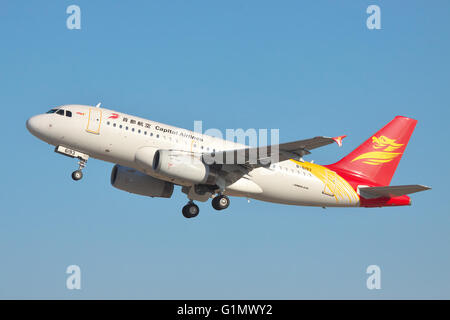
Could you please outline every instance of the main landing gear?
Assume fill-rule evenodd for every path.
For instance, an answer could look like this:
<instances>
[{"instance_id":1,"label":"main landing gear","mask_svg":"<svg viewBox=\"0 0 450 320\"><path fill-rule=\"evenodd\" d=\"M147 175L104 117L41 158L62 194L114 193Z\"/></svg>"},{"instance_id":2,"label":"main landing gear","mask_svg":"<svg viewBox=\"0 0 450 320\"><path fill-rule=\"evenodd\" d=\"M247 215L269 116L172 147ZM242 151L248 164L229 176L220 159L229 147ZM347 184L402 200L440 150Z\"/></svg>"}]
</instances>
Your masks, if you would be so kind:
<instances>
[{"instance_id":1,"label":"main landing gear","mask_svg":"<svg viewBox=\"0 0 450 320\"><path fill-rule=\"evenodd\" d=\"M192 218L196 217L199 213L199 207L192 201L194 200L190 200L182 209L182 213L185 218ZM213 197L212 204L213 208L217 210L223 210L227 208L230 204L230 200L227 196L219 194L214 199Z\"/></svg>"},{"instance_id":2,"label":"main landing gear","mask_svg":"<svg viewBox=\"0 0 450 320\"><path fill-rule=\"evenodd\" d=\"M225 195L220 194L213 198L212 203L213 208L217 210L222 210L227 209L230 203L230 199Z\"/></svg>"},{"instance_id":3,"label":"main landing gear","mask_svg":"<svg viewBox=\"0 0 450 320\"><path fill-rule=\"evenodd\" d=\"M183 207L182 212L183 216L186 218L192 218L196 217L199 213L199 207L191 200Z\"/></svg>"},{"instance_id":4,"label":"main landing gear","mask_svg":"<svg viewBox=\"0 0 450 320\"><path fill-rule=\"evenodd\" d=\"M189 186L191 187L183 186L181 191L186 194L189 200L189 202L183 207L182 212L183 216L187 218L192 218L196 217L199 213L199 207L193 201L207 202L215 193L217 195L212 199L211 203L213 208L217 210L223 210L229 207L230 203L230 199L225 195L223 193L225 188L213 188L212 186L204 185Z\"/></svg>"}]
</instances>

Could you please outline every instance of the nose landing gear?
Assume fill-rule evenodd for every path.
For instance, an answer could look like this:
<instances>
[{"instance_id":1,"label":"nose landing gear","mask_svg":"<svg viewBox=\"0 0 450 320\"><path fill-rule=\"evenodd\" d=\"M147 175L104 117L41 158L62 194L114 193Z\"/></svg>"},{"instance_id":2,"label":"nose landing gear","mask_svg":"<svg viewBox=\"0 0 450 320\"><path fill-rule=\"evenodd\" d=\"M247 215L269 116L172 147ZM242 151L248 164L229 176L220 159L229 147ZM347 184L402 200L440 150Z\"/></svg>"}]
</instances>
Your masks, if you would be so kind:
<instances>
[{"instance_id":1,"label":"nose landing gear","mask_svg":"<svg viewBox=\"0 0 450 320\"><path fill-rule=\"evenodd\" d=\"M77 181L81 179L82 179L83 175L82 171L81 170L77 170L71 173L73 174L71 175L73 180Z\"/></svg>"},{"instance_id":2,"label":"nose landing gear","mask_svg":"<svg viewBox=\"0 0 450 320\"><path fill-rule=\"evenodd\" d=\"M74 171L71 175L73 180L76 181L81 180L83 176L82 170L86 165L87 159L81 158L80 159L78 163L79 167L78 170Z\"/></svg>"},{"instance_id":3,"label":"nose landing gear","mask_svg":"<svg viewBox=\"0 0 450 320\"><path fill-rule=\"evenodd\" d=\"M89 155L80 152L66 147L60 146L55 147L55 152L72 158L77 158L79 159L78 166L79 164L78 170L72 172L72 179L76 181L80 180L83 176L82 170L86 165L87 160L88 162Z\"/></svg>"}]
</instances>

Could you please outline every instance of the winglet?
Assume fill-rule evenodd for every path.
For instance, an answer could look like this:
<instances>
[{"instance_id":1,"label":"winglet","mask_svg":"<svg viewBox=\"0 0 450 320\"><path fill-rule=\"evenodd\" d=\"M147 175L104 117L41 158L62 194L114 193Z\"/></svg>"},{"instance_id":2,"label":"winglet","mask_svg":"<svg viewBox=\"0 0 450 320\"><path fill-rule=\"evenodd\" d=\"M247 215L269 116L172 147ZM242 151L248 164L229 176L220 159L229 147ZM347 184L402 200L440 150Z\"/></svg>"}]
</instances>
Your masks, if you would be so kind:
<instances>
[{"instance_id":1,"label":"winglet","mask_svg":"<svg viewBox=\"0 0 450 320\"><path fill-rule=\"evenodd\" d=\"M341 136L331 138L339 145L337 146L341 147L342 145L342 140L347 136L345 135Z\"/></svg>"}]
</instances>

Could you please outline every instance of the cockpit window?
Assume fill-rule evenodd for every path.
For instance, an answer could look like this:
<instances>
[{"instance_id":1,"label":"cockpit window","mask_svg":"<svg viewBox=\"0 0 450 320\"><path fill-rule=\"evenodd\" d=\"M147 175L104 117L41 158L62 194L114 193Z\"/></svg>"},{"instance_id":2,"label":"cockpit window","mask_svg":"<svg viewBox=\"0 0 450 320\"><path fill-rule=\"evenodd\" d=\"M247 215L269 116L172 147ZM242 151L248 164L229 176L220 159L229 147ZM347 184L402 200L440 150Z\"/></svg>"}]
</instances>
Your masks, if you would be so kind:
<instances>
[{"instance_id":1,"label":"cockpit window","mask_svg":"<svg viewBox=\"0 0 450 320\"><path fill-rule=\"evenodd\" d=\"M66 110L59 108L54 108L50 110L45 113L50 114L57 113L55 114L62 115L68 117L72 117L72 112L68 110Z\"/></svg>"}]
</instances>

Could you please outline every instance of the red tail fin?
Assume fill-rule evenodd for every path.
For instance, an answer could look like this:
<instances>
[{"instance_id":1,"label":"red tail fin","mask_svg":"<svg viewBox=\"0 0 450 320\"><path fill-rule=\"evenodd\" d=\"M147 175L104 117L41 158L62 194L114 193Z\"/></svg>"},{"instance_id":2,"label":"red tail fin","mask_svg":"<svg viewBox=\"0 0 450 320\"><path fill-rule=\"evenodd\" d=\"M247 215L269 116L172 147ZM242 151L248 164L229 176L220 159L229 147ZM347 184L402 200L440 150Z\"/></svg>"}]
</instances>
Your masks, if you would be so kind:
<instances>
[{"instance_id":1,"label":"red tail fin","mask_svg":"<svg viewBox=\"0 0 450 320\"><path fill-rule=\"evenodd\" d=\"M344 171L349 174L382 186L388 186L403 154L418 120L416 120L401 116L397 116L380 130L357 148L338 162L330 166L337 171Z\"/></svg>"}]
</instances>

